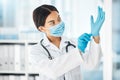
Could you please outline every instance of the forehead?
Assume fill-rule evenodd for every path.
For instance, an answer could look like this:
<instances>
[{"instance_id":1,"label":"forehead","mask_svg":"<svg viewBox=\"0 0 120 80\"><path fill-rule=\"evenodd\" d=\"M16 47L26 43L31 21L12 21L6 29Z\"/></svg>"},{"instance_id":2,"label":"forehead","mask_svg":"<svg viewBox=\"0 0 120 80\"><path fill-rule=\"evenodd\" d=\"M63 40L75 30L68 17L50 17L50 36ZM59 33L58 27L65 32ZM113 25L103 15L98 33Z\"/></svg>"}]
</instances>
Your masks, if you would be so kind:
<instances>
[{"instance_id":1,"label":"forehead","mask_svg":"<svg viewBox=\"0 0 120 80\"><path fill-rule=\"evenodd\" d=\"M52 20L56 20L58 17L59 13L56 11L51 11L51 12L46 19L46 22L48 22Z\"/></svg>"}]
</instances>

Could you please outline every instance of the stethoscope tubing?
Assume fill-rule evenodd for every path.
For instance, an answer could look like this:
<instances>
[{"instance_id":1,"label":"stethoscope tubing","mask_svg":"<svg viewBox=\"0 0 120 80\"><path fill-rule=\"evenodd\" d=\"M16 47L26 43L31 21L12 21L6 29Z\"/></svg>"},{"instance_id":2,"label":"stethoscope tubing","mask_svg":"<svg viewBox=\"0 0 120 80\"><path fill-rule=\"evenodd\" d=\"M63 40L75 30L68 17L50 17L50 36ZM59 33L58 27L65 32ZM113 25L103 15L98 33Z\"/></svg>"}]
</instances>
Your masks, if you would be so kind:
<instances>
[{"instance_id":1,"label":"stethoscope tubing","mask_svg":"<svg viewBox=\"0 0 120 80\"><path fill-rule=\"evenodd\" d=\"M40 43L43 48L45 49L48 54L48 57L51 61L53 58L48 50L43 44L44 43L42 43L44 39L41 39ZM66 47L66 51L68 54L68 48L69 46L73 46L75 48L77 47L75 45L70 43L70 41L65 42L68 43Z\"/></svg>"}]
</instances>

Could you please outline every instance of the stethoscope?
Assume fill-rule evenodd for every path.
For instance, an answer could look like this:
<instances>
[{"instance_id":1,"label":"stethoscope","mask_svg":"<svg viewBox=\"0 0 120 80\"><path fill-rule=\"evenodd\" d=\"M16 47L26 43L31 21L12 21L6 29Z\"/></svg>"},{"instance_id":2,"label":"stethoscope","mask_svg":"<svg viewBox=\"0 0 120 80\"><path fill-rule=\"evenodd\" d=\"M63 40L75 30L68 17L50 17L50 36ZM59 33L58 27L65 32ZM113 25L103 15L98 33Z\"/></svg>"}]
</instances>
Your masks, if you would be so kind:
<instances>
[{"instance_id":1,"label":"stethoscope","mask_svg":"<svg viewBox=\"0 0 120 80\"><path fill-rule=\"evenodd\" d=\"M43 38L40 42L41 46L45 49L48 54L48 57L51 61L53 58L48 50L42 43L44 39ZM69 41L64 42L67 43L66 50L67 54L68 52L68 47L71 46L75 48L77 47L73 44L69 42L71 41Z\"/></svg>"}]
</instances>

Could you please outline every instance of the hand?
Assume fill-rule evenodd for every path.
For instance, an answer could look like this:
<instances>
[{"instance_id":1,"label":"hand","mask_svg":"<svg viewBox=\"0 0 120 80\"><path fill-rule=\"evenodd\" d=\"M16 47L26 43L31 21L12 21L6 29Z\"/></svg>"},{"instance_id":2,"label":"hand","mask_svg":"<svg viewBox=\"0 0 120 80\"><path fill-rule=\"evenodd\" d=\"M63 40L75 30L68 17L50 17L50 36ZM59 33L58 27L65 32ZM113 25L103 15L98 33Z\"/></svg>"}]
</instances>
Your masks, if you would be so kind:
<instances>
[{"instance_id":1,"label":"hand","mask_svg":"<svg viewBox=\"0 0 120 80\"><path fill-rule=\"evenodd\" d=\"M88 43L91 39L90 39L92 34L89 34L85 33L81 35L78 39L78 49L82 52L84 53Z\"/></svg>"},{"instance_id":2,"label":"hand","mask_svg":"<svg viewBox=\"0 0 120 80\"><path fill-rule=\"evenodd\" d=\"M105 19L105 13L102 8L98 7L98 16L96 21L94 22L93 16L91 16L91 32L92 36L99 36L99 33Z\"/></svg>"}]
</instances>

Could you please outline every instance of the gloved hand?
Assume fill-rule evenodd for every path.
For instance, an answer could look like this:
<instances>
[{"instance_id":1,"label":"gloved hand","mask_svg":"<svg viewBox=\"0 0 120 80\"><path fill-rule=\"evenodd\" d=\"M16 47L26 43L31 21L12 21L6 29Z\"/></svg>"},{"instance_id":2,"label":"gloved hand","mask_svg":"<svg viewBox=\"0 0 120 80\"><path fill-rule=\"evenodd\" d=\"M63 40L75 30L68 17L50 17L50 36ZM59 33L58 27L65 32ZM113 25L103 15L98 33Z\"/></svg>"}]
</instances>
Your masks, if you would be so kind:
<instances>
[{"instance_id":1,"label":"gloved hand","mask_svg":"<svg viewBox=\"0 0 120 80\"><path fill-rule=\"evenodd\" d=\"M92 35L93 34L89 34L85 33L81 35L78 39L78 49L82 52L84 53L88 43L91 39L90 39Z\"/></svg>"},{"instance_id":2,"label":"gloved hand","mask_svg":"<svg viewBox=\"0 0 120 80\"><path fill-rule=\"evenodd\" d=\"M102 8L98 7L98 16L95 22L94 21L93 16L91 16L91 32L92 36L99 36L99 33L105 19L105 13Z\"/></svg>"}]
</instances>

